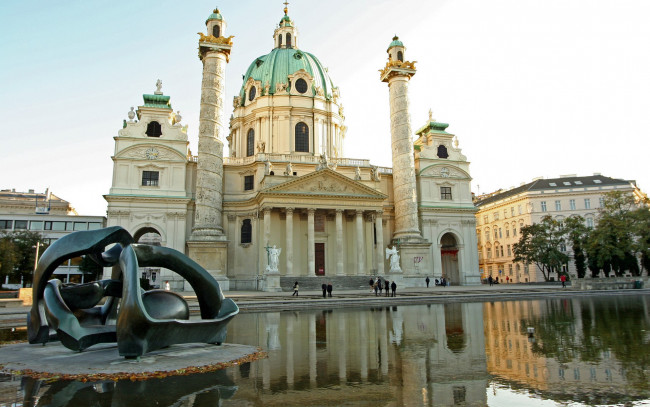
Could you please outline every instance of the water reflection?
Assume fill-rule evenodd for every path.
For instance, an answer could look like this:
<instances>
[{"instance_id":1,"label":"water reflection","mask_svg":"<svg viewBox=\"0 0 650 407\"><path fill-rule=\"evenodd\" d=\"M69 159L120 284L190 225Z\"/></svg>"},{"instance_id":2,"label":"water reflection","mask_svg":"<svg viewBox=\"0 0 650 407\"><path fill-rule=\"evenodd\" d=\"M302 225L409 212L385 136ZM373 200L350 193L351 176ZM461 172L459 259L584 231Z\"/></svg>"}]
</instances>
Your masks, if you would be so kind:
<instances>
[{"instance_id":1,"label":"water reflection","mask_svg":"<svg viewBox=\"0 0 650 407\"><path fill-rule=\"evenodd\" d=\"M650 296L616 297L460 304L436 304L356 310L318 310L275 313L240 314L229 328L228 341L261 347L268 352L269 358L218 372L139 382L82 383L78 382L0 381L0 404L10 401L5 390L12 382L25 405L50 406L80 405L121 406L166 405L196 407L207 405L237 406L300 405L408 406L499 405L524 400L526 405L537 405L543 398L560 403L574 401L590 404L617 404L650 399ZM534 337L528 338L527 327L536 328Z\"/></svg>"}]
</instances>

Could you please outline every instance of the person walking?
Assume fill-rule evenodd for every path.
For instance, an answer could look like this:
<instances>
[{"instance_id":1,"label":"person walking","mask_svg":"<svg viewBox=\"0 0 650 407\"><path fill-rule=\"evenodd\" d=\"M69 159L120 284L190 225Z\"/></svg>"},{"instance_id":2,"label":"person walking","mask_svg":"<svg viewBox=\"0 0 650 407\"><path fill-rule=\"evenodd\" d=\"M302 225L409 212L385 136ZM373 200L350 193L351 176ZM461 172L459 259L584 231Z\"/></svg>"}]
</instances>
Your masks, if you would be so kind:
<instances>
[{"instance_id":1,"label":"person walking","mask_svg":"<svg viewBox=\"0 0 650 407\"><path fill-rule=\"evenodd\" d=\"M489 287L490 286L494 285L493 284L493 279L491 275L488 278Z\"/></svg>"},{"instance_id":2,"label":"person walking","mask_svg":"<svg viewBox=\"0 0 650 407\"><path fill-rule=\"evenodd\" d=\"M385 279L384 284L385 282L385 296L390 296L390 292L389 287L390 289L390 283L388 279Z\"/></svg>"},{"instance_id":3,"label":"person walking","mask_svg":"<svg viewBox=\"0 0 650 407\"><path fill-rule=\"evenodd\" d=\"M377 284L379 292L379 295L383 294L382 293L383 285L381 280L380 277L377 277Z\"/></svg>"},{"instance_id":4,"label":"person walking","mask_svg":"<svg viewBox=\"0 0 650 407\"><path fill-rule=\"evenodd\" d=\"M327 287L327 292L329 297L332 297L332 293L333 287L331 283L332 282L328 282Z\"/></svg>"},{"instance_id":5,"label":"person walking","mask_svg":"<svg viewBox=\"0 0 650 407\"><path fill-rule=\"evenodd\" d=\"M566 281L566 277L564 274L560 276L560 280L562 284L562 288L565 288L566 287L565 283Z\"/></svg>"},{"instance_id":6,"label":"person walking","mask_svg":"<svg viewBox=\"0 0 650 407\"><path fill-rule=\"evenodd\" d=\"M369 281L370 288L370 292L373 292L374 280L374 279L372 276Z\"/></svg>"},{"instance_id":7,"label":"person walking","mask_svg":"<svg viewBox=\"0 0 650 407\"><path fill-rule=\"evenodd\" d=\"M392 296L393 297L397 296L396 295L396 290L397 286L394 280L391 284Z\"/></svg>"},{"instance_id":8,"label":"person walking","mask_svg":"<svg viewBox=\"0 0 650 407\"><path fill-rule=\"evenodd\" d=\"M299 285L298 281L295 281L293 288L293 292L292 296L298 296Z\"/></svg>"},{"instance_id":9,"label":"person walking","mask_svg":"<svg viewBox=\"0 0 650 407\"><path fill-rule=\"evenodd\" d=\"M429 288L429 286L430 280L428 276L427 276L425 280L426 284L426 287Z\"/></svg>"},{"instance_id":10,"label":"person walking","mask_svg":"<svg viewBox=\"0 0 650 407\"><path fill-rule=\"evenodd\" d=\"M164 284L164 288L166 291L170 291L171 289L169 281L167 279Z\"/></svg>"},{"instance_id":11,"label":"person walking","mask_svg":"<svg viewBox=\"0 0 650 407\"><path fill-rule=\"evenodd\" d=\"M509 276L506 276L506 282L508 285L509 281Z\"/></svg>"},{"instance_id":12,"label":"person walking","mask_svg":"<svg viewBox=\"0 0 650 407\"><path fill-rule=\"evenodd\" d=\"M378 282L375 282L373 285L373 289L376 296L378 296L378 292L379 290L378 286Z\"/></svg>"},{"instance_id":13,"label":"person walking","mask_svg":"<svg viewBox=\"0 0 650 407\"><path fill-rule=\"evenodd\" d=\"M321 287L322 288L322 292L323 298L326 298L327 286L326 282L325 284L324 282Z\"/></svg>"}]
</instances>

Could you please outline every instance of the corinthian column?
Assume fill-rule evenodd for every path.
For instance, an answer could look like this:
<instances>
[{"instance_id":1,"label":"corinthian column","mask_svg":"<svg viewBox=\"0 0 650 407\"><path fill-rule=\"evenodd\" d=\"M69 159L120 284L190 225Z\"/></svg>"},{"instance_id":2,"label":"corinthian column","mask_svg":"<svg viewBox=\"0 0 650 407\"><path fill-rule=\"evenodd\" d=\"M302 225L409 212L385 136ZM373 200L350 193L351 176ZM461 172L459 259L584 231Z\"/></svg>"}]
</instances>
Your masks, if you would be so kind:
<instances>
[{"instance_id":1,"label":"corinthian column","mask_svg":"<svg viewBox=\"0 0 650 407\"><path fill-rule=\"evenodd\" d=\"M293 214L294 208L286 208L286 223L285 227L286 231L286 276L293 276Z\"/></svg>"},{"instance_id":2,"label":"corinthian column","mask_svg":"<svg viewBox=\"0 0 650 407\"><path fill-rule=\"evenodd\" d=\"M337 208L335 222L336 220L336 238L337 250L336 275L344 275L343 262L344 255L343 242L343 228L342 224L343 210Z\"/></svg>"},{"instance_id":3,"label":"corinthian column","mask_svg":"<svg viewBox=\"0 0 650 407\"><path fill-rule=\"evenodd\" d=\"M308 269L306 275L309 276L313 275L315 271L315 240L314 219L315 209L308 209L308 246L307 250L308 256Z\"/></svg>"},{"instance_id":4,"label":"corinthian column","mask_svg":"<svg viewBox=\"0 0 650 407\"><path fill-rule=\"evenodd\" d=\"M356 210L356 223L357 257L357 271L356 275L365 275L365 258L364 243L363 222L363 210Z\"/></svg>"}]
</instances>

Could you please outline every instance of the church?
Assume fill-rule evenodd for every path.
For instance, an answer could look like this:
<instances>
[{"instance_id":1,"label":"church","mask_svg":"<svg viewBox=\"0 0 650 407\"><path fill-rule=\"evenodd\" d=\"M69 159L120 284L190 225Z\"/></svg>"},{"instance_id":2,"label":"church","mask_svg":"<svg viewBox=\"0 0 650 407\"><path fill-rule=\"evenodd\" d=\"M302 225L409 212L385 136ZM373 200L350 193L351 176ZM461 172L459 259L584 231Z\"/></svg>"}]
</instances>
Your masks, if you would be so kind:
<instances>
[{"instance_id":1,"label":"church","mask_svg":"<svg viewBox=\"0 0 650 407\"><path fill-rule=\"evenodd\" d=\"M143 94L143 104L131 110L115 138L112 185L107 196L107 226L123 226L138 242L158 244L183 252L210 272L225 290L288 291L296 280L304 287L319 287L323 281L333 281L337 289L356 288L373 276L397 282L398 287L424 286L427 276L432 282L443 277L452 285L480 284L478 261L475 212L471 194L469 164L453 134L446 132L448 124L435 121L431 116L414 134L410 123L408 85L417 68L407 58L405 46L396 35L388 45L386 66L382 66L378 80L388 86L387 101L390 105L392 168L374 166L369 159L353 159L342 156L344 142L347 135L340 90L316 56L302 49L297 28L285 5L284 13L274 31L272 51L253 60L243 78L240 91L231 104L224 101L226 75L231 49L236 46L227 32L226 19L217 8L206 18L206 33L199 33L199 57L203 64L197 156L190 151L187 130L171 106L171 97L163 94L160 80L153 94ZM169 270L142 270L155 286L169 280L173 290L183 290L185 282ZM227 127L222 118L232 105L233 110ZM228 145L228 156L224 156L224 143Z\"/></svg>"}]
</instances>

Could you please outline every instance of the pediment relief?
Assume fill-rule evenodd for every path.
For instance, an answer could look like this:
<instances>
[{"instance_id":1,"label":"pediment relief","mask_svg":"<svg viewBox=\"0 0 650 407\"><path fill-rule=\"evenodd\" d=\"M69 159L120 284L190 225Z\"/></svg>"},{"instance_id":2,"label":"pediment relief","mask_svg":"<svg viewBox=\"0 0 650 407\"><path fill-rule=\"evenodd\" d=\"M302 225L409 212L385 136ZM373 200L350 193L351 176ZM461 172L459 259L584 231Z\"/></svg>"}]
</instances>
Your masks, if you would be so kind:
<instances>
[{"instance_id":1,"label":"pediment relief","mask_svg":"<svg viewBox=\"0 0 650 407\"><path fill-rule=\"evenodd\" d=\"M160 145L142 144L129 147L116 154L115 158L124 159L147 160L152 162L161 161L187 161L187 157L183 155L179 152L170 148Z\"/></svg>"},{"instance_id":2,"label":"pediment relief","mask_svg":"<svg viewBox=\"0 0 650 407\"><path fill-rule=\"evenodd\" d=\"M436 177L454 179L471 179L470 175L465 171L451 165L443 164L436 164L427 167L421 170L419 174L420 176L431 177Z\"/></svg>"},{"instance_id":3,"label":"pediment relief","mask_svg":"<svg viewBox=\"0 0 650 407\"><path fill-rule=\"evenodd\" d=\"M276 185L262 191L263 194L289 194L293 195L298 194L328 196L338 196L357 197L384 200L387 196L376 190L329 169L325 169L317 171L284 183Z\"/></svg>"}]
</instances>

